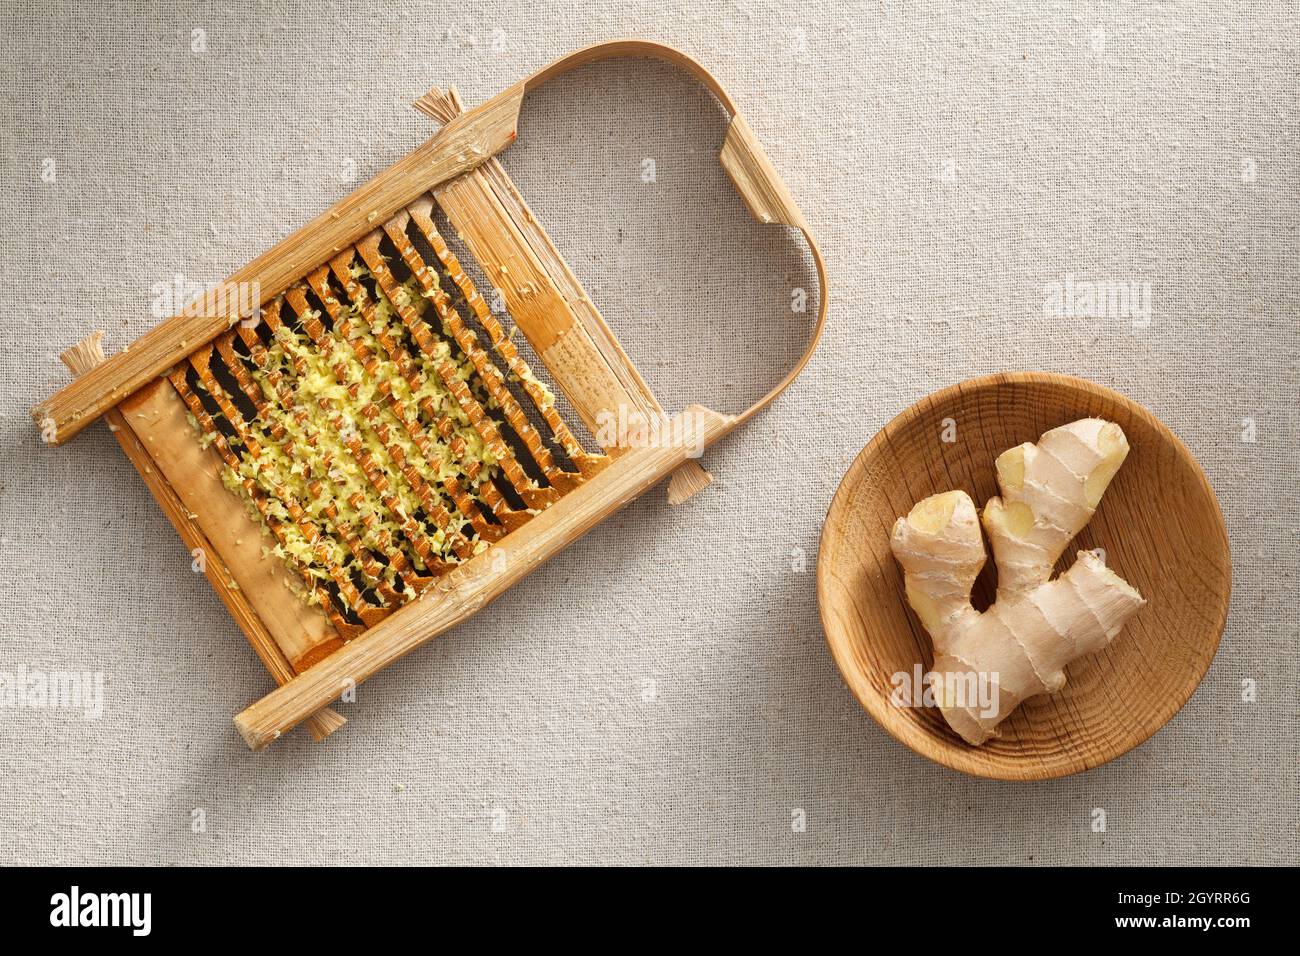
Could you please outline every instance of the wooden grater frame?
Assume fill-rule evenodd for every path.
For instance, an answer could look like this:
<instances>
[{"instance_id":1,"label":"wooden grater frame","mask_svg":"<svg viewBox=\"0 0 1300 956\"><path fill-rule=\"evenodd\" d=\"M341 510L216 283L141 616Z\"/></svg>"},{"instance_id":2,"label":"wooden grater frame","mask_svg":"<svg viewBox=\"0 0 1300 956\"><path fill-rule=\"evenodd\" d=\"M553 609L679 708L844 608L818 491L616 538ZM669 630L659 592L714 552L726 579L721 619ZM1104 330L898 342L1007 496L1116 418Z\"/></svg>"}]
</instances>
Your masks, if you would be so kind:
<instances>
[{"instance_id":1,"label":"wooden grater frame","mask_svg":"<svg viewBox=\"0 0 1300 956\"><path fill-rule=\"evenodd\" d=\"M534 514L511 523L486 549L433 578L415 600L354 630L312 643L306 630L319 624L285 607L275 575L285 573L279 561L262 557L258 544L235 536L240 502L222 487L167 381L199 356L211 354L250 318L236 297L210 292L104 361L97 333L64 353L64 361L81 375L31 411L48 444L61 444L101 415L186 545L206 554L205 574L279 686L234 718L247 745L256 750L304 722L319 741L345 722L329 706L342 692L467 618L609 515L670 475L669 500L676 505L704 488L711 480L691 454L712 444L768 406L802 371L819 341L828 310L827 274L819 248L794 200L726 91L703 66L671 46L623 39L577 50L468 111L453 91L431 90L415 106L444 124L435 136L236 273L219 289L258 288L257 310L274 312L288 295L347 256L420 217L431 194L471 253L504 296L507 311L592 435L603 416L630 410L656 422L677 438L674 442L611 444L598 454L570 456L577 472L556 475ZM817 317L805 351L786 376L755 404L739 415L726 415L696 404L670 420L495 157L515 140L523 97L550 79L586 63L625 56L657 58L689 72L712 91L731 118L718 159L757 221L799 229L813 257L820 287Z\"/></svg>"}]
</instances>

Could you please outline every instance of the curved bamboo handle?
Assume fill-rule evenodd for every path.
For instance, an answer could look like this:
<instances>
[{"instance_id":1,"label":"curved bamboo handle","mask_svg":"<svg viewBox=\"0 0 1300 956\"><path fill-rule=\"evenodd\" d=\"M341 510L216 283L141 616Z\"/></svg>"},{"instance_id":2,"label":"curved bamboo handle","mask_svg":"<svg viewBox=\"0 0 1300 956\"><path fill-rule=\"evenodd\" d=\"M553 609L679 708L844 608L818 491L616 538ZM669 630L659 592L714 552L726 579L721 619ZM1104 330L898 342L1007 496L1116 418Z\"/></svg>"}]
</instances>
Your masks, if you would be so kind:
<instances>
[{"instance_id":1,"label":"curved bamboo handle","mask_svg":"<svg viewBox=\"0 0 1300 956\"><path fill-rule=\"evenodd\" d=\"M731 119L719 157L720 162L755 219L764 224L786 225L800 231L814 260L819 286L817 319L803 353L783 379L748 409L729 420L728 433L764 409L793 382L809 361L820 340L828 314L829 293L826 269L820 249L791 193L777 172L750 126L737 109L735 103L717 78L700 63L681 51L667 45L645 40L622 39L602 42L575 51L542 68L522 83L524 94L538 88L548 81L583 65L610 59L629 57L648 57L674 65L696 78L715 95Z\"/></svg>"}]
</instances>

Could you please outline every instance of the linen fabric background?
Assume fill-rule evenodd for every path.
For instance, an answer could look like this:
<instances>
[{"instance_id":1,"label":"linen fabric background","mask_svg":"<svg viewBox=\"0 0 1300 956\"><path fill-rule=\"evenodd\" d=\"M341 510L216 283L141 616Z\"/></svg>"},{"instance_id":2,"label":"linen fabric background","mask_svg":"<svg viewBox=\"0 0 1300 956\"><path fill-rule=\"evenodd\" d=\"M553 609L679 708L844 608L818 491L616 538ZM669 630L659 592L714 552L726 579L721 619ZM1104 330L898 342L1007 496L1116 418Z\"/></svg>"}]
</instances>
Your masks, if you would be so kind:
<instances>
[{"instance_id":1,"label":"linen fabric background","mask_svg":"<svg viewBox=\"0 0 1300 956\"><path fill-rule=\"evenodd\" d=\"M103 717L50 708L0 708L0 859L7 863L1145 863L1293 863L1297 856L1298 267L1300 22L1293 4L1001 4L651 3L132 4L6 4L2 13L3 135L0 572L4 620L0 667L102 672ZM825 246L833 289L826 338L805 373L767 413L704 457L717 483L681 509L650 492L464 626L361 685L346 727L321 746L297 732L258 755L247 751L229 719L273 685L102 423L59 450L43 446L26 409L67 381L56 352L98 327L114 352L152 326L161 283L218 281L433 133L410 103L431 85L455 85L472 105L577 46L626 35L665 41L702 60L733 94ZM883 423L931 391L969 377L1008 368L1065 371L1119 389L1158 414L1198 456L1223 505L1235 560L1231 615L1217 658L1193 700L1154 738L1119 760L1081 776L1023 786L969 779L912 754L874 725L844 687L824 645L813 586L820 523L846 466ZM798 354L817 302L807 256L783 230L753 224L715 161L725 117L707 92L664 65L632 61L588 68L530 96L506 165L649 381L674 410L695 399L736 412L762 393ZM1054 316L1049 294L1068 278L1136 288L1138 311Z\"/></svg>"}]
</instances>

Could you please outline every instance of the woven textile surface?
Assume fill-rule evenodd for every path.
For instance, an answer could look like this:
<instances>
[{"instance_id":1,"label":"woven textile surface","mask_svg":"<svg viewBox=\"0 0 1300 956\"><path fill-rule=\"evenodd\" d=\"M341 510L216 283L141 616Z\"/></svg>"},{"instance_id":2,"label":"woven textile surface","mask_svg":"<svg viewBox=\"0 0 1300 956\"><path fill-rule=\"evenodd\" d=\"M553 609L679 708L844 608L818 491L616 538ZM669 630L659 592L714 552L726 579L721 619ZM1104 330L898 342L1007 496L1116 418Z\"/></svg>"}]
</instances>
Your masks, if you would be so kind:
<instances>
[{"instance_id":1,"label":"woven textile surface","mask_svg":"<svg viewBox=\"0 0 1300 956\"><path fill-rule=\"evenodd\" d=\"M949 9L948 4L650 3L315 4L5 4L0 12L3 169L0 540L1 672L68 671L101 675L102 709L0 707L0 863L548 862L601 863L1265 863L1297 860L1300 419L1300 18L1293 5L1008 3ZM26 409L69 380L56 353L97 327L112 353L150 328L167 287L219 280L433 134L434 124L409 106L430 85L454 85L472 105L579 45L628 35L664 41L700 59L733 94L824 245L834 294L825 339L804 374L770 410L704 456L716 484L678 509L657 489L605 523L475 618L360 686L345 727L320 746L301 731L254 755L229 720L273 685L102 422L62 448L46 448ZM845 688L822 640L814 583L819 527L840 478L861 447L896 413L943 385L1005 368L1068 372L1123 391L1169 424L1203 465L1225 512L1235 562L1231 614L1218 655L1198 692L1160 733L1124 757L1083 775L1027 786L970 779L914 755L875 726ZM703 88L661 64L630 60L581 69L530 96L504 164L651 385L672 410L694 401L737 412L768 388L799 353L817 300L808 259L786 233L753 223L715 160L726 117ZM1050 315L1050 291L1081 280L1130 289L1126 309Z\"/></svg>"}]
</instances>

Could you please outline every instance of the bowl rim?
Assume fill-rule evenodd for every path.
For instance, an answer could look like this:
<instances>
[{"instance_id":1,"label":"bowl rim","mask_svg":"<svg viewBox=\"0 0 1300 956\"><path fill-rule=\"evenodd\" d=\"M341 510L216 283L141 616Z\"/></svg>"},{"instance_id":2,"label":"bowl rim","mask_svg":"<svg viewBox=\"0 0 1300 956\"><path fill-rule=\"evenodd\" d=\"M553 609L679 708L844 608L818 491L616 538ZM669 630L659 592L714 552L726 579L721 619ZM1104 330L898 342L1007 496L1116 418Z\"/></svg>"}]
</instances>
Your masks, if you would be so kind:
<instances>
[{"instance_id":1,"label":"bowl rim","mask_svg":"<svg viewBox=\"0 0 1300 956\"><path fill-rule=\"evenodd\" d=\"M1195 695L1216 658L1227 623L1232 589L1232 553L1221 505L1199 461L1171 429L1147 407L1116 390L1076 376L1048 371L1002 371L966 379L933 391L907 406L882 426L854 456L845 471L828 506L819 537L816 582L818 610L823 636L841 679L867 714L891 737L915 753L952 770L985 779L1026 782L1061 778L1091 771L1144 745L1171 721ZM1214 627L1213 647L1194 685L1160 724L1140 739L1128 740L1099 757L1085 753L1078 768L1048 769L1026 760L1024 774L970 760L958 760L954 744L926 735L936 746L924 749L896 728L878 694L866 695L851 677L832 638L826 610L829 571L826 559L828 523L838 508L848 508L846 483L862 459L887 441L887 434L965 392L1022 384L1039 385L1085 392L1123 406L1132 414L1146 419L1191 469L1213 508L1214 521L1226 561L1226 575ZM978 748L968 746L962 753L978 753Z\"/></svg>"}]
</instances>

